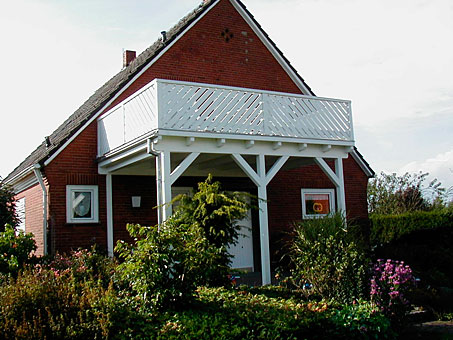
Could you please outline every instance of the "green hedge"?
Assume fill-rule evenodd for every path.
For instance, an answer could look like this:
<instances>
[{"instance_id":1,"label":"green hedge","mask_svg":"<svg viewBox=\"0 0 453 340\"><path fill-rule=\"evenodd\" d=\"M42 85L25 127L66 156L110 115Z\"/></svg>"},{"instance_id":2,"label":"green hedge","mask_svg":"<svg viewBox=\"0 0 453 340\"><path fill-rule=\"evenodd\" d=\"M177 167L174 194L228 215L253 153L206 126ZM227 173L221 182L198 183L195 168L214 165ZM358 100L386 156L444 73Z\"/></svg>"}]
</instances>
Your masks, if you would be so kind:
<instances>
[{"instance_id":1,"label":"green hedge","mask_svg":"<svg viewBox=\"0 0 453 340\"><path fill-rule=\"evenodd\" d=\"M453 228L453 211L451 210L439 210L427 212L423 211L419 211L396 215L383 215L373 214L370 217L372 223L370 236L371 240L371 245L375 246L392 242L398 240L403 236L421 230L431 230L443 227L444 228Z\"/></svg>"}]
</instances>

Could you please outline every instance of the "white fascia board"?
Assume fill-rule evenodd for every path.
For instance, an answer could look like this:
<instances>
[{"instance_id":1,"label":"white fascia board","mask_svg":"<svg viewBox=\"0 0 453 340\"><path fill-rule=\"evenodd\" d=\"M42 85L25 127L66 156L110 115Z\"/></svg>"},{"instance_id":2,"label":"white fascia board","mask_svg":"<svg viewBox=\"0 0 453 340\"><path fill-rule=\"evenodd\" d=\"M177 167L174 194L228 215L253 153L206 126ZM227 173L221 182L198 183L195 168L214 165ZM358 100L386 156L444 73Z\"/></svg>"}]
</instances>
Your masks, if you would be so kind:
<instances>
[{"instance_id":1,"label":"white fascia board","mask_svg":"<svg viewBox=\"0 0 453 340\"><path fill-rule=\"evenodd\" d=\"M29 176L24 176L21 180L17 181L12 187L15 194L18 194L29 188L38 184L39 183L37 178L31 173L27 175Z\"/></svg>"},{"instance_id":2,"label":"white fascia board","mask_svg":"<svg viewBox=\"0 0 453 340\"><path fill-rule=\"evenodd\" d=\"M354 146L354 141L345 141L324 139L308 138L287 137L269 136L247 134L243 134L204 132L181 130L175 130L159 129L157 133L161 136L186 137L218 139L222 138L226 140L241 140L245 141L250 140L256 141L277 142L287 143L306 144L345 146Z\"/></svg>"},{"instance_id":3,"label":"white fascia board","mask_svg":"<svg viewBox=\"0 0 453 340\"><path fill-rule=\"evenodd\" d=\"M5 182L5 184L12 185L20 181L20 180L28 175L33 172L33 166L31 166L21 171L21 172Z\"/></svg>"},{"instance_id":4,"label":"white fascia board","mask_svg":"<svg viewBox=\"0 0 453 340\"><path fill-rule=\"evenodd\" d=\"M274 57L284 69L290 77L304 94L311 94L312 92L305 86L301 80L288 64L282 57L272 44L266 37L263 33L243 8L236 0L230 0L231 3L256 34L271 53Z\"/></svg>"},{"instance_id":5,"label":"white fascia board","mask_svg":"<svg viewBox=\"0 0 453 340\"><path fill-rule=\"evenodd\" d=\"M212 5L203 13L195 20L154 58L138 73L124 86L118 91L116 95L112 98L90 119L80 128L65 143L44 162L44 166L47 166L49 164L85 129L95 120L125 91L142 75L156 62L183 36L207 14L213 8L218 4L220 0L216 0L214 4Z\"/></svg>"},{"instance_id":6,"label":"white fascia board","mask_svg":"<svg viewBox=\"0 0 453 340\"><path fill-rule=\"evenodd\" d=\"M375 175L367 164L364 163L362 159L357 153L354 149L353 151L350 152L350 154L367 176L367 177L371 178L375 177Z\"/></svg>"}]
</instances>

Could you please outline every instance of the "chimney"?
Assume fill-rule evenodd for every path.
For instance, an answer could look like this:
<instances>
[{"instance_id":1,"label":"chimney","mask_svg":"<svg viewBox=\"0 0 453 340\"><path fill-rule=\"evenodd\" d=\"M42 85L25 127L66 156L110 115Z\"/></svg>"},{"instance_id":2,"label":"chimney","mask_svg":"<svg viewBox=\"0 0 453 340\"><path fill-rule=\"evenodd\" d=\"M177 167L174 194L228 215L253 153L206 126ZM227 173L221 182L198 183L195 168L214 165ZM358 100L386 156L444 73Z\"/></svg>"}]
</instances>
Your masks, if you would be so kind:
<instances>
[{"instance_id":1,"label":"chimney","mask_svg":"<svg viewBox=\"0 0 453 340\"><path fill-rule=\"evenodd\" d=\"M127 67L136 57L136 51L125 50L123 53L123 68Z\"/></svg>"}]
</instances>

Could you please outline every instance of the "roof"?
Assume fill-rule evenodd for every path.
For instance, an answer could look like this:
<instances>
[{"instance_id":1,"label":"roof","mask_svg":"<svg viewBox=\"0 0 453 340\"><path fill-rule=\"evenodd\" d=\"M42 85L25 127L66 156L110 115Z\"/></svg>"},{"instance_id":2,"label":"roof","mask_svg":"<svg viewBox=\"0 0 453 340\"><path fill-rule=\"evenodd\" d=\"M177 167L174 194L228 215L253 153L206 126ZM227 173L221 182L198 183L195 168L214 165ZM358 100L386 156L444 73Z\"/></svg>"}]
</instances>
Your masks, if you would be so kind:
<instances>
[{"instance_id":1,"label":"roof","mask_svg":"<svg viewBox=\"0 0 453 340\"><path fill-rule=\"evenodd\" d=\"M18 166L4 179L8 182L37 163L43 164L49 157L62 147L64 143L80 129L97 113L136 75L150 62L159 55L162 50L182 33L183 33L188 26L212 6L216 0L207 0L183 18L173 27L167 31L167 39L164 43L161 38L144 51L126 67L108 81L100 88L67 119L49 136L50 143L47 147L45 141L40 145ZM314 95L310 88L259 24L241 1L236 0L254 23L293 71L307 89Z\"/></svg>"}]
</instances>

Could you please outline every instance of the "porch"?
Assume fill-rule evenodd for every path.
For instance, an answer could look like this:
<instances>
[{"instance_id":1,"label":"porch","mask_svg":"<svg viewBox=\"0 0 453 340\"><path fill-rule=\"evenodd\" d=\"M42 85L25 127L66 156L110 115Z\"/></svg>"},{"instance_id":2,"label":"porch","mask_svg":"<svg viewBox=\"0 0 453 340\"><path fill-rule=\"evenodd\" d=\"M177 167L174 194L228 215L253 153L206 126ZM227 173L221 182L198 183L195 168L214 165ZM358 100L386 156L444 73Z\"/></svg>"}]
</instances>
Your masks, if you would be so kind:
<instances>
[{"instance_id":1,"label":"porch","mask_svg":"<svg viewBox=\"0 0 453 340\"><path fill-rule=\"evenodd\" d=\"M259 199L259 240L261 271L261 283L266 284L271 282L269 243L269 224L267 186L281 170L295 169L308 164L316 164L330 180L335 188L336 208L341 211L346 210L342 162L354 145L350 102L339 100L247 89L163 80L157 79L115 107L98 119L98 139L99 173L106 175L108 250L113 254L113 195L112 176L131 175L156 176L157 205L170 202L172 195L172 186L181 178L205 176L210 173L217 178L222 177L249 178L256 188ZM158 211L159 223L171 216L171 206L167 205ZM327 159L334 161L335 167L328 166Z\"/></svg>"}]
</instances>

